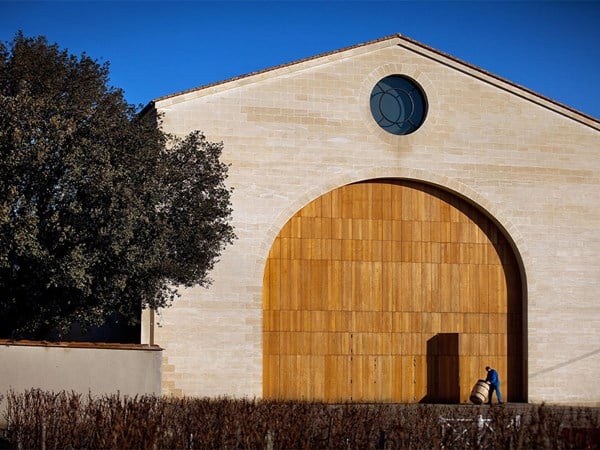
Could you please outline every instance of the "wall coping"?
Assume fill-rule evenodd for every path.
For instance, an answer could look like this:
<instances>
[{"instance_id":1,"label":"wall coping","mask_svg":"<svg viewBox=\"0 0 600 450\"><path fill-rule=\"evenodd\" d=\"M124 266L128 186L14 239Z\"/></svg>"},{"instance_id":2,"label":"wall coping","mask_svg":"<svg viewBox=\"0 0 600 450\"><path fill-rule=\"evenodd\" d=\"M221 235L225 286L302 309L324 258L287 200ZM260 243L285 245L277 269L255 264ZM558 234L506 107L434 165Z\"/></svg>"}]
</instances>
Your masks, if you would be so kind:
<instances>
[{"instance_id":1,"label":"wall coping","mask_svg":"<svg viewBox=\"0 0 600 450\"><path fill-rule=\"evenodd\" d=\"M122 343L87 342L78 342L74 341L70 342L64 341L55 342L51 341L23 340L0 339L0 346L17 346L40 347L76 348L87 349L104 349L150 351L161 351L164 349L157 345L144 344Z\"/></svg>"}]
</instances>

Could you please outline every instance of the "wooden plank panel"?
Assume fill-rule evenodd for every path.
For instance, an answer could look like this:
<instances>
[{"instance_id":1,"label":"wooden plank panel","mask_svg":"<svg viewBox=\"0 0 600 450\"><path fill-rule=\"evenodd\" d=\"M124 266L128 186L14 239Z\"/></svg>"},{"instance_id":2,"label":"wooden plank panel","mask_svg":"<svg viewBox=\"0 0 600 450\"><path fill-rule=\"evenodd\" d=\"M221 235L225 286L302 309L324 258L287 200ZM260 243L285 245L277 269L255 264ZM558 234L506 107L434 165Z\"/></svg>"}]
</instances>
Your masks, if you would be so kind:
<instances>
[{"instance_id":1,"label":"wooden plank panel","mask_svg":"<svg viewBox=\"0 0 600 450\"><path fill-rule=\"evenodd\" d=\"M482 313L484 314L479 314L479 332L482 333L488 333L489 331L489 313Z\"/></svg>"},{"instance_id":2,"label":"wooden plank panel","mask_svg":"<svg viewBox=\"0 0 600 450\"><path fill-rule=\"evenodd\" d=\"M421 262L426 263L431 263L433 258L432 253L432 243L428 241L421 243Z\"/></svg>"},{"instance_id":3,"label":"wooden plank panel","mask_svg":"<svg viewBox=\"0 0 600 450\"><path fill-rule=\"evenodd\" d=\"M411 264L402 264L400 267L400 282L399 297L397 297L401 299L401 304L400 306L402 311L412 310L411 304L413 297L412 269Z\"/></svg>"},{"instance_id":4,"label":"wooden plank panel","mask_svg":"<svg viewBox=\"0 0 600 450\"><path fill-rule=\"evenodd\" d=\"M392 395L393 400L397 402L403 402L402 392L404 381L403 361L401 356L395 355L391 357L392 373L391 383Z\"/></svg>"},{"instance_id":5,"label":"wooden plank panel","mask_svg":"<svg viewBox=\"0 0 600 450\"><path fill-rule=\"evenodd\" d=\"M279 356L279 381L277 391L277 397L284 400L299 398L299 395L296 377L297 372L296 355L282 355Z\"/></svg>"},{"instance_id":6,"label":"wooden plank panel","mask_svg":"<svg viewBox=\"0 0 600 450\"><path fill-rule=\"evenodd\" d=\"M473 313L463 313L463 324L465 333L475 333L479 332L479 327L480 323L479 318L479 314Z\"/></svg>"},{"instance_id":7,"label":"wooden plank panel","mask_svg":"<svg viewBox=\"0 0 600 450\"><path fill-rule=\"evenodd\" d=\"M400 312L392 312L392 331L394 334L394 339L396 339L398 343L397 345L400 346L399 342L402 338L402 333L406 333L409 332L409 324L410 324L408 315L404 313Z\"/></svg>"},{"instance_id":8,"label":"wooden plank panel","mask_svg":"<svg viewBox=\"0 0 600 450\"><path fill-rule=\"evenodd\" d=\"M421 273L421 277L420 306L419 310L429 312L433 311L432 306L433 306L432 297L433 288L432 283L432 264L428 263L421 263L417 268Z\"/></svg>"},{"instance_id":9,"label":"wooden plank panel","mask_svg":"<svg viewBox=\"0 0 600 450\"><path fill-rule=\"evenodd\" d=\"M351 233L352 239L357 240L362 240L366 238L366 234L364 228L364 220L361 219L362 216L358 214L352 214L351 225L352 226Z\"/></svg>"},{"instance_id":10,"label":"wooden plank panel","mask_svg":"<svg viewBox=\"0 0 600 450\"><path fill-rule=\"evenodd\" d=\"M274 240L270 250L268 258L271 259L279 259L281 256L281 239L278 235Z\"/></svg>"},{"instance_id":11,"label":"wooden plank panel","mask_svg":"<svg viewBox=\"0 0 600 450\"><path fill-rule=\"evenodd\" d=\"M411 250L411 246L410 242L398 241L391 241L392 251L392 261L397 262L404 262L403 255L405 253L407 262L408 262Z\"/></svg>"},{"instance_id":12,"label":"wooden plank panel","mask_svg":"<svg viewBox=\"0 0 600 450\"><path fill-rule=\"evenodd\" d=\"M412 188L401 189L402 209L402 219L411 221L416 220L413 207L412 196Z\"/></svg>"},{"instance_id":13,"label":"wooden plank panel","mask_svg":"<svg viewBox=\"0 0 600 450\"><path fill-rule=\"evenodd\" d=\"M423 333L419 332L410 333L410 338L411 345L410 350L412 355L426 355L426 341Z\"/></svg>"},{"instance_id":14,"label":"wooden plank panel","mask_svg":"<svg viewBox=\"0 0 600 450\"><path fill-rule=\"evenodd\" d=\"M331 218L338 218L342 217L342 189L335 189L329 193L331 205Z\"/></svg>"},{"instance_id":15,"label":"wooden plank panel","mask_svg":"<svg viewBox=\"0 0 600 450\"><path fill-rule=\"evenodd\" d=\"M450 264L451 263L453 259L451 253L451 243L442 242L439 244L440 248L440 263L446 264Z\"/></svg>"},{"instance_id":16,"label":"wooden plank panel","mask_svg":"<svg viewBox=\"0 0 600 450\"><path fill-rule=\"evenodd\" d=\"M291 259L287 261L285 270L282 266L282 274L281 287L282 291L285 290L285 294L282 292L280 309L298 309L299 302L300 282L300 276L301 272L300 267L300 260L295 259ZM287 272L287 283L283 277L284 272ZM283 260L282 265L283 267Z\"/></svg>"},{"instance_id":17,"label":"wooden plank panel","mask_svg":"<svg viewBox=\"0 0 600 450\"><path fill-rule=\"evenodd\" d=\"M459 222L463 222L467 220L466 217L462 211L458 208L459 204L458 200L455 198L450 198L449 202L452 206L450 210L450 221L454 223Z\"/></svg>"},{"instance_id":18,"label":"wooden plank panel","mask_svg":"<svg viewBox=\"0 0 600 450\"><path fill-rule=\"evenodd\" d=\"M290 239L292 238L288 237L284 237L280 235L279 237L280 243L280 258L283 259L291 259Z\"/></svg>"},{"instance_id":19,"label":"wooden plank panel","mask_svg":"<svg viewBox=\"0 0 600 450\"><path fill-rule=\"evenodd\" d=\"M325 386L326 398L332 401L343 401L349 399L351 395L351 386L350 359L346 356L329 356L325 358L325 379L330 380L336 380L336 383L329 383Z\"/></svg>"},{"instance_id":20,"label":"wooden plank panel","mask_svg":"<svg viewBox=\"0 0 600 450\"><path fill-rule=\"evenodd\" d=\"M266 299L269 304L264 306L274 310L282 308L280 299L281 297L280 291L282 283L281 282L281 267L282 263L281 260L272 259L268 267L269 271L268 280L265 284L266 288Z\"/></svg>"},{"instance_id":21,"label":"wooden plank panel","mask_svg":"<svg viewBox=\"0 0 600 450\"><path fill-rule=\"evenodd\" d=\"M500 305L502 292L501 289L501 282L499 278L502 276L498 266L490 265L488 268L488 277L489 301L488 305L490 313L496 313L500 312Z\"/></svg>"},{"instance_id":22,"label":"wooden plank panel","mask_svg":"<svg viewBox=\"0 0 600 450\"><path fill-rule=\"evenodd\" d=\"M401 356L402 361L403 377L401 381L401 401L406 402L415 402L416 400L415 391L414 386L416 381L415 374L416 356L411 355L407 356Z\"/></svg>"},{"instance_id":23,"label":"wooden plank panel","mask_svg":"<svg viewBox=\"0 0 600 450\"><path fill-rule=\"evenodd\" d=\"M366 369L365 370L365 366L364 357L360 355L354 355L351 360L351 368L350 366L351 374L351 395L352 401L360 402L366 400L365 395L366 385L365 387L366 382L364 374Z\"/></svg>"},{"instance_id":24,"label":"wooden plank panel","mask_svg":"<svg viewBox=\"0 0 600 450\"><path fill-rule=\"evenodd\" d=\"M461 311L460 306L460 272L461 266L457 264L450 264L450 286L446 288L450 291L450 312L457 312Z\"/></svg>"},{"instance_id":25,"label":"wooden plank panel","mask_svg":"<svg viewBox=\"0 0 600 450\"><path fill-rule=\"evenodd\" d=\"M323 297L323 279L327 273L324 269L325 265L322 261L316 260L308 262L310 276L309 283L308 302L303 302L308 304L308 310L319 310L326 309L324 303L328 300Z\"/></svg>"},{"instance_id":26,"label":"wooden plank panel","mask_svg":"<svg viewBox=\"0 0 600 450\"><path fill-rule=\"evenodd\" d=\"M396 240L400 240L404 242L410 243L414 241L413 236L413 225L415 225L415 222L408 220L403 220L399 222L401 229L401 234L399 239L395 237ZM406 255L409 256L411 255Z\"/></svg>"},{"instance_id":27,"label":"wooden plank panel","mask_svg":"<svg viewBox=\"0 0 600 450\"><path fill-rule=\"evenodd\" d=\"M298 356L297 363L297 369L296 390L299 399L304 400L310 400L310 395L312 386L314 381L312 373L311 361L312 357L309 355L302 355Z\"/></svg>"},{"instance_id":28,"label":"wooden plank panel","mask_svg":"<svg viewBox=\"0 0 600 450\"><path fill-rule=\"evenodd\" d=\"M279 319L280 311L274 310L264 310L263 316L264 320L263 328L265 332L278 331L280 326L279 323Z\"/></svg>"},{"instance_id":29,"label":"wooden plank panel","mask_svg":"<svg viewBox=\"0 0 600 450\"><path fill-rule=\"evenodd\" d=\"M267 354L263 356L263 396L267 398L279 398L279 382L280 378L279 373L279 355L273 355Z\"/></svg>"},{"instance_id":30,"label":"wooden plank panel","mask_svg":"<svg viewBox=\"0 0 600 450\"><path fill-rule=\"evenodd\" d=\"M380 261L374 261L371 266L371 277L372 299L372 309L375 311L384 311L383 302L383 281L382 277L383 263Z\"/></svg>"},{"instance_id":31,"label":"wooden plank panel","mask_svg":"<svg viewBox=\"0 0 600 450\"><path fill-rule=\"evenodd\" d=\"M287 238L291 237L291 217L282 228L279 233L278 237L281 238Z\"/></svg>"},{"instance_id":32,"label":"wooden plank panel","mask_svg":"<svg viewBox=\"0 0 600 450\"><path fill-rule=\"evenodd\" d=\"M349 239L344 239L340 241L341 243L341 260L346 261L352 261L353 259L353 240Z\"/></svg>"},{"instance_id":33,"label":"wooden plank panel","mask_svg":"<svg viewBox=\"0 0 600 450\"><path fill-rule=\"evenodd\" d=\"M469 402L470 391L481 375L476 372L474 374L471 372L472 360L476 358L469 356L459 356L459 362L460 370L461 374L459 388L460 388L460 402L465 403Z\"/></svg>"},{"instance_id":34,"label":"wooden plank panel","mask_svg":"<svg viewBox=\"0 0 600 450\"><path fill-rule=\"evenodd\" d=\"M442 220L440 212L441 200L430 194L428 198L429 200L429 221L434 222L441 222Z\"/></svg>"},{"instance_id":35,"label":"wooden plank panel","mask_svg":"<svg viewBox=\"0 0 600 450\"><path fill-rule=\"evenodd\" d=\"M264 354L269 355L276 355L280 353L279 344L279 332L263 332L263 350Z\"/></svg>"},{"instance_id":36,"label":"wooden plank panel","mask_svg":"<svg viewBox=\"0 0 600 450\"><path fill-rule=\"evenodd\" d=\"M323 239L332 239L332 219L328 217L323 217L318 219L320 224L319 234L313 232L314 238Z\"/></svg>"},{"instance_id":37,"label":"wooden plank panel","mask_svg":"<svg viewBox=\"0 0 600 450\"><path fill-rule=\"evenodd\" d=\"M342 310L342 267L341 269L342 263L338 260L332 260L327 263L328 276L327 278L329 281L326 286L327 290L326 299L327 297L327 305L328 309L336 311Z\"/></svg>"},{"instance_id":38,"label":"wooden plank panel","mask_svg":"<svg viewBox=\"0 0 600 450\"><path fill-rule=\"evenodd\" d=\"M296 237L303 239L308 239L312 237L313 231L313 226L314 226L312 217L304 217L300 216L298 220L298 225L300 228L300 235Z\"/></svg>"},{"instance_id":39,"label":"wooden plank panel","mask_svg":"<svg viewBox=\"0 0 600 450\"><path fill-rule=\"evenodd\" d=\"M390 207L391 215L391 219L395 220L399 220L402 216L403 205L402 204L402 192L403 190L401 186L395 185L391 185L391 209Z\"/></svg>"},{"instance_id":40,"label":"wooden plank panel","mask_svg":"<svg viewBox=\"0 0 600 450\"><path fill-rule=\"evenodd\" d=\"M375 240L370 242L371 250L371 261L376 262L382 262L383 260L383 249L384 243L380 240Z\"/></svg>"},{"instance_id":41,"label":"wooden plank panel","mask_svg":"<svg viewBox=\"0 0 600 450\"><path fill-rule=\"evenodd\" d=\"M325 376L325 356L321 355L312 355L310 358L310 373L307 381L307 385L309 388L307 399L323 399L325 394L325 386L327 379Z\"/></svg>"},{"instance_id":42,"label":"wooden plank panel","mask_svg":"<svg viewBox=\"0 0 600 450\"><path fill-rule=\"evenodd\" d=\"M452 311L452 265L448 264L439 264L439 284L440 312L448 312Z\"/></svg>"},{"instance_id":43,"label":"wooden plank panel","mask_svg":"<svg viewBox=\"0 0 600 450\"><path fill-rule=\"evenodd\" d=\"M422 220L423 215L422 208L420 208L419 200L421 199L420 190L413 184L407 191L410 198L411 216L410 220L417 222Z\"/></svg>"},{"instance_id":44,"label":"wooden plank panel","mask_svg":"<svg viewBox=\"0 0 600 450\"><path fill-rule=\"evenodd\" d=\"M331 312L330 311L318 310L314 310L310 311L303 311L303 320L309 322L304 324L304 330L310 330L313 334L317 333L321 333L328 332L331 328L331 316L330 318Z\"/></svg>"},{"instance_id":45,"label":"wooden plank panel","mask_svg":"<svg viewBox=\"0 0 600 450\"><path fill-rule=\"evenodd\" d=\"M331 238L334 239L342 239L343 237L343 219L338 217L335 217L331 219Z\"/></svg>"},{"instance_id":46,"label":"wooden plank panel","mask_svg":"<svg viewBox=\"0 0 600 450\"><path fill-rule=\"evenodd\" d=\"M401 263L393 263L390 264L392 271L392 291L393 289L392 298L392 311L401 311L402 307L403 297L405 294L402 289L402 267Z\"/></svg>"},{"instance_id":47,"label":"wooden plank panel","mask_svg":"<svg viewBox=\"0 0 600 450\"><path fill-rule=\"evenodd\" d=\"M443 200L438 203L437 203L439 207L439 220L440 222L449 223L451 219L451 210L454 208L451 208L450 204Z\"/></svg>"},{"instance_id":48,"label":"wooden plank panel","mask_svg":"<svg viewBox=\"0 0 600 450\"><path fill-rule=\"evenodd\" d=\"M332 254L332 240L328 237L324 239L320 239L316 242L319 242L321 247L319 252L320 254L321 259L325 261L330 261L333 259Z\"/></svg>"},{"instance_id":49,"label":"wooden plank panel","mask_svg":"<svg viewBox=\"0 0 600 450\"><path fill-rule=\"evenodd\" d=\"M374 376L376 387L374 401L378 401L389 402L393 401L393 396L392 357L389 355L382 355L377 357L375 369L376 371Z\"/></svg>"},{"instance_id":50,"label":"wooden plank panel","mask_svg":"<svg viewBox=\"0 0 600 450\"><path fill-rule=\"evenodd\" d=\"M382 193L384 184L380 183L371 183L371 217L374 219L383 219L383 212L384 206Z\"/></svg>"},{"instance_id":51,"label":"wooden plank panel","mask_svg":"<svg viewBox=\"0 0 600 450\"><path fill-rule=\"evenodd\" d=\"M297 214L301 217L317 217L321 216L321 199L317 198L303 207Z\"/></svg>"},{"instance_id":52,"label":"wooden plank panel","mask_svg":"<svg viewBox=\"0 0 600 450\"><path fill-rule=\"evenodd\" d=\"M419 263L423 261L422 256L422 243L420 242L413 242L415 241L411 242L411 251L410 262L415 263Z\"/></svg>"},{"instance_id":53,"label":"wooden plank panel","mask_svg":"<svg viewBox=\"0 0 600 450\"><path fill-rule=\"evenodd\" d=\"M387 262L383 262L381 267L382 267L381 279L382 293L382 311L394 311L394 299L397 297L394 297L394 285L393 287L394 272L395 264Z\"/></svg>"},{"instance_id":54,"label":"wooden plank panel","mask_svg":"<svg viewBox=\"0 0 600 450\"><path fill-rule=\"evenodd\" d=\"M329 348L329 342L328 338L331 333L318 331L312 331L311 333L307 333L308 335L310 349L308 354L315 356L315 355L320 356L328 354Z\"/></svg>"},{"instance_id":55,"label":"wooden plank panel","mask_svg":"<svg viewBox=\"0 0 600 450\"><path fill-rule=\"evenodd\" d=\"M308 331L303 331L301 332L295 333L298 344L298 349L297 354L304 356L305 355L311 355L312 343L312 332ZM308 360L304 360L308 365Z\"/></svg>"},{"instance_id":56,"label":"wooden plank panel","mask_svg":"<svg viewBox=\"0 0 600 450\"><path fill-rule=\"evenodd\" d=\"M294 274L292 272L296 270L298 265L292 261L282 261L281 267L282 269L279 277L282 281L279 287L279 296L277 300L272 300L271 302L274 310L288 311L292 309L298 310L298 305L294 301L298 295L294 288L298 281L294 278Z\"/></svg>"},{"instance_id":57,"label":"wooden plank panel","mask_svg":"<svg viewBox=\"0 0 600 450\"><path fill-rule=\"evenodd\" d=\"M324 259L323 250L322 239L311 238L309 241L310 254L311 258L312 259L316 260L320 260Z\"/></svg>"},{"instance_id":58,"label":"wooden plank panel","mask_svg":"<svg viewBox=\"0 0 600 450\"><path fill-rule=\"evenodd\" d=\"M341 343L342 343L341 337L341 333L337 332L332 332L331 331L323 333L326 347L323 355L329 355L340 354L342 351Z\"/></svg>"},{"instance_id":59,"label":"wooden plank panel","mask_svg":"<svg viewBox=\"0 0 600 450\"><path fill-rule=\"evenodd\" d=\"M353 262L344 260L345 261L341 261L341 277L342 285L341 283L342 291L342 310L347 311L352 311L353 293L353 283L352 279L353 275L352 268L353 270L352 263Z\"/></svg>"},{"instance_id":60,"label":"wooden plank panel","mask_svg":"<svg viewBox=\"0 0 600 450\"><path fill-rule=\"evenodd\" d=\"M278 315L278 320L279 326L278 331L288 331L291 329L290 320L290 316L289 318L290 311L288 310L279 310L277 311Z\"/></svg>"},{"instance_id":61,"label":"wooden plank panel","mask_svg":"<svg viewBox=\"0 0 600 450\"><path fill-rule=\"evenodd\" d=\"M271 310L271 293L272 287L270 283L270 274L271 266L276 264L274 264L271 259L267 259L263 275L263 297L262 295L263 310ZM279 267L280 260L276 260L277 269ZM277 285L277 290L279 287Z\"/></svg>"},{"instance_id":62,"label":"wooden plank panel","mask_svg":"<svg viewBox=\"0 0 600 450\"><path fill-rule=\"evenodd\" d=\"M352 186L349 186L344 189L340 190L341 209L341 213L340 217L347 218L352 217L353 199L353 193Z\"/></svg>"},{"instance_id":63,"label":"wooden plank panel","mask_svg":"<svg viewBox=\"0 0 600 450\"><path fill-rule=\"evenodd\" d=\"M401 242L405 240L408 240L406 235L404 234L403 225L403 221L399 220L393 220L389 222L391 230L391 236L390 240L397 242Z\"/></svg>"},{"instance_id":64,"label":"wooden plank panel","mask_svg":"<svg viewBox=\"0 0 600 450\"><path fill-rule=\"evenodd\" d=\"M352 277L352 302L350 308L351 311L364 310L363 306L364 300L362 294L362 287L365 281L361 275L361 271L360 269L361 263L353 260L351 263Z\"/></svg>"},{"instance_id":65,"label":"wooden plank panel","mask_svg":"<svg viewBox=\"0 0 600 450\"><path fill-rule=\"evenodd\" d=\"M339 261L343 259L342 256L342 243L345 242L340 239L333 239L329 242L331 242L331 260L335 261Z\"/></svg>"}]
</instances>

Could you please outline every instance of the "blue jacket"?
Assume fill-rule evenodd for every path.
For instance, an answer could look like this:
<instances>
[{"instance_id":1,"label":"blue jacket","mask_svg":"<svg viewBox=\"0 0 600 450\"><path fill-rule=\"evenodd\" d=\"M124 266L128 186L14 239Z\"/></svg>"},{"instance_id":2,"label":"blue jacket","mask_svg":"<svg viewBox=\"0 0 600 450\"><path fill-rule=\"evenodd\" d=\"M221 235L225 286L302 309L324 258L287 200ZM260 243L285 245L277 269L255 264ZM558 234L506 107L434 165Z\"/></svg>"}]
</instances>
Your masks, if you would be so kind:
<instances>
[{"instance_id":1,"label":"blue jacket","mask_svg":"<svg viewBox=\"0 0 600 450\"><path fill-rule=\"evenodd\" d=\"M490 369L487 374L486 381L487 381L492 384L497 384L499 383L499 379L497 371L494 369Z\"/></svg>"}]
</instances>

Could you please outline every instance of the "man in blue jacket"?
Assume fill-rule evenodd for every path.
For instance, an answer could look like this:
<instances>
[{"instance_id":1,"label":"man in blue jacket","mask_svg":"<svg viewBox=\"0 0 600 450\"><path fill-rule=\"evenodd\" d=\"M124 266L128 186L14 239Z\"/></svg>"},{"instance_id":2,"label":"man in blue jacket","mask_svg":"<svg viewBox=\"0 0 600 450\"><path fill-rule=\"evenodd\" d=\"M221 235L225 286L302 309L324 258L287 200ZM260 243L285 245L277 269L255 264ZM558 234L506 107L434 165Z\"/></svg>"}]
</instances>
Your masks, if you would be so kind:
<instances>
[{"instance_id":1,"label":"man in blue jacket","mask_svg":"<svg viewBox=\"0 0 600 450\"><path fill-rule=\"evenodd\" d=\"M500 382L498 374L496 370L486 365L487 376L486 377L486 381L490 384L490 388L488 396L488 404L491 405L492 403L492 396L495 391L499 404L503 404L500 388Z\"/></svg>"}]
</instances>

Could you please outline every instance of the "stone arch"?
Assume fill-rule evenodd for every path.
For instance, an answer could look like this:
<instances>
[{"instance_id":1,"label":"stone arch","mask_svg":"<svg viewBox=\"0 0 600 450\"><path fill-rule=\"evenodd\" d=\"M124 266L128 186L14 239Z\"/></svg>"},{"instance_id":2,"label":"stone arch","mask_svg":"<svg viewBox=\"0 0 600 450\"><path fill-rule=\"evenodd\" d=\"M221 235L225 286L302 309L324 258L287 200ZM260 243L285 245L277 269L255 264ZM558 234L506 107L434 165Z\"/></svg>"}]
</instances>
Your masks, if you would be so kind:
<instances>
[{"instance_id":1,"label":"stone arch","mask_svg":"<svg viewBox=\"0 0 600 450\"><path fill-rule=\"evenodd\" d=\"M261 279L268 254L276 237L287 221L303 207L317 198L337 188L350 184L366 180L388 179L411 180L433 185L459 196L475 206L490 217L502 231L512 244L514 253L519 263L524 290L523 295L525 307L527 296L526 269L530 266L527 242L500 205L495 204L486 197L463 183L435 173L420 169L372 167L354 171L331 175L320 183L304 190L302 195L288 200L285 206L275 218L267 232L260 246L260 252L257 256L256 270L253 279Z\"/></svg>"},{"instance_id":2,"label":"stone arch","mask_svg":"<svg viewBox=\"0 0 600 450\"><path fill-rule=\"evenodd\" d=\"M263 285L263 395L267 398L288 398L333 401L466 401L472 384L481 376L485 365L496 365L505 381L505 394L510 401L522 400L525 395L523 371L524 282L519 258L514 251L514 244L488 215L460 196L431 184L408 180L380 178L348 184L331 190L305 203L280 229L273 240L265 266ZM456 387L441 386L439 378L440 371L455 369L457 373ZM452 334L457 338L456 350L445 349L445 339Z\"/></svg>"}]
</instances>

